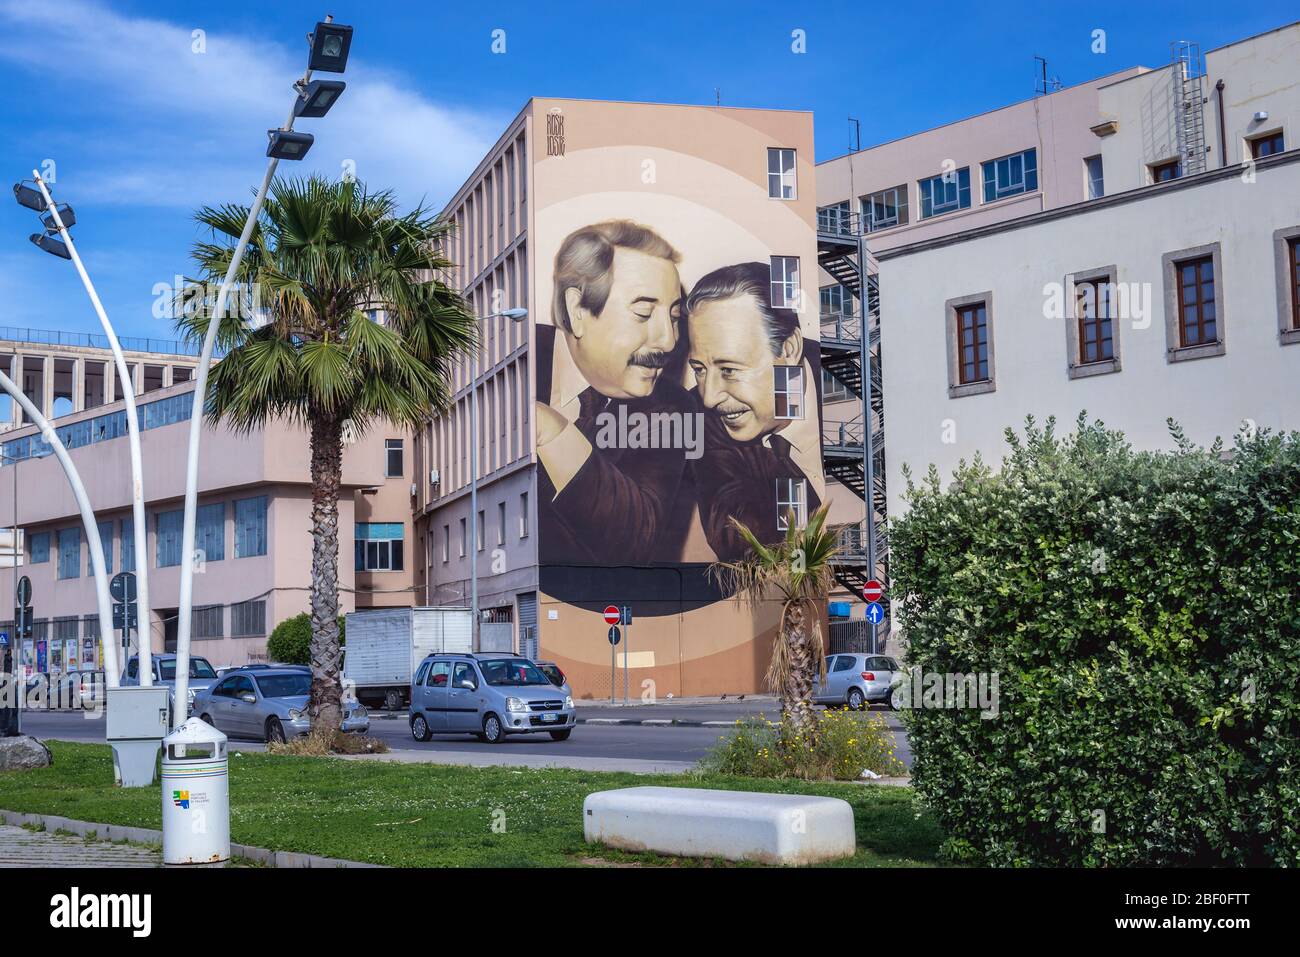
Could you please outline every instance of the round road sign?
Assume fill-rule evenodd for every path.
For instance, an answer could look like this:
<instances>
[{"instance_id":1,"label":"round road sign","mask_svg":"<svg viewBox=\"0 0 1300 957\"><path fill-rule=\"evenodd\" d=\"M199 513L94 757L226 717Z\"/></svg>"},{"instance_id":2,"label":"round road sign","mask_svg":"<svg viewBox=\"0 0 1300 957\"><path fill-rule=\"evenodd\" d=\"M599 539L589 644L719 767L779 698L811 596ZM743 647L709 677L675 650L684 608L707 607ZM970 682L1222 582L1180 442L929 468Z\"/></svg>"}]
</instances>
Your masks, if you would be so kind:
<instances>
[{"instance_id":1,"label":"round road sign","mask_svg":"<svg viewBox=\"0 0 1300 957\"><path fill-rule=\"evenodd\" d=\"M864 584L863 589L863 598L868 602L877 602L883 596L883 588L879 580L871 579Z\"/></svg>"},{"instance_id":2,"label":"round road sign","mask_svg":"<svg viewBox=\"0 0 1300 957\"><path fill-rule=\"evenodd\" d=\"M615 646L619 644L621 639L621 634L620 629L616 626L611 626L608 633L608 639L610 644Z\"/></svg>"},{"instance_id":3,"label":"round road sign","mask_svg":"<svg viewBox=\"0 0 1300 957\"><path fill-rule=\"evenodd\" d=\"M603 616L606 623L610 625L616 625L620 623L621 619L621 611L617 606L609 605L603 610Z\"/></svg>"}]
</instances>

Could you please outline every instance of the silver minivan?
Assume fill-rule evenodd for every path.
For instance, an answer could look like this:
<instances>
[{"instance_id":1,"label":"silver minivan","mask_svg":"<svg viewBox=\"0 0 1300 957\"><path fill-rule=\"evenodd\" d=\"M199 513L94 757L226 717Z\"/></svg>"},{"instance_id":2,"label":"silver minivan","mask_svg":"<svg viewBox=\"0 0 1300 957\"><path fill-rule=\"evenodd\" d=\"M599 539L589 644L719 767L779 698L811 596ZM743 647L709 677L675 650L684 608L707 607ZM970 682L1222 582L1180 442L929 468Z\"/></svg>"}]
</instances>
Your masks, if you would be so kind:
<instances>
[{"instance_id":1,"label":"silver minivan","mask_svg":"<svg viewBox=\"0 0 1300 957\"><path fill-rule=\"evenodd\" d=\"M432 734L471 734L488 743L498 743L507 735L546 732L556 741L568 740L575 722L573 696L563 693L528 658L506 654L459 654L442 653L429 655L419 666L410 685L409 723L414 739L427 742Z\"/></svg>"},{"instance_id":2,"label":"silver minivan","mask_svg":"<svg viewBox=\"0 0 1300 957\"><path fill-rule=\"evenodd\" d=\"M819 680L814 687L813 695L816 702L828 705L845 705L854 710L862 710L872 703L890 703L892 708L896 704L891 696L891 687L895 674L901 670L899 663L890 656L844 653L828 656L826 680Z\"/></svg>"}]
</instances>

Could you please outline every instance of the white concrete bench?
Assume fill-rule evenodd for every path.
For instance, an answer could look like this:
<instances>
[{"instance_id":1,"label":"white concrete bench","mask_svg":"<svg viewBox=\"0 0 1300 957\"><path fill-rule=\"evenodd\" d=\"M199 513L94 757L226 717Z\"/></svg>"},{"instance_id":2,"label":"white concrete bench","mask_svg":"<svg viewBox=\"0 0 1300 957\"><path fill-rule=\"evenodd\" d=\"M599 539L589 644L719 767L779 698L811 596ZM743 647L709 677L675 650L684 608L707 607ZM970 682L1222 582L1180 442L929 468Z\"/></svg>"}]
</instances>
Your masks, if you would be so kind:
<instances>
[{"instance_id":1,"label":"white concrete bench","mask_svg":"<svg viewBox=\"0 0 1300 957\"><path fill-rule=\"evenodd\" d=\"M648 786L597 792L588 795L584 802L584 839L631 851L647 851L682 856L702 856L776 864L810 864L852 855L856 850L852 807L844 800L821 797L703 789Z\"/></svg>"}]
</instances>

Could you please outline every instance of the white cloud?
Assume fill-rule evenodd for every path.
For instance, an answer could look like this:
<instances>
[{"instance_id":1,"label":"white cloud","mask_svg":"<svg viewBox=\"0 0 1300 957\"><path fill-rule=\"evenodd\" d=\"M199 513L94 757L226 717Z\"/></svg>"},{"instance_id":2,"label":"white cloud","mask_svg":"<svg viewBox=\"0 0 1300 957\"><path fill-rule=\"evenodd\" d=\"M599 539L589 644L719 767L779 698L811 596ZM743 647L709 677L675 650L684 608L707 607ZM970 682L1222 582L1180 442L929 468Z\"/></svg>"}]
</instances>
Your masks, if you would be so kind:
<instances>
[{"instance_id":1,"label":"white cloud","mask_svg":"<svg viewBox=\"0 0 1300 957\"><path fill-rule=\"evenodd\" d=\"M264 39L220 32L218 16L192 24L126 16L92 2L37 3L0 0L0 60L30 75L30 96L39 94L50 110L46 140L62 171L75 164L77 202L192 208L204 204L246 200L264 171L265 130L282 124L293 101L292 84L305 67L306 45L272 43ZM367 63L360 31L346 75L348 90L326 118L299 121L297 126L318 138L306 162L280 165L281 172L340 174L344 159L355 162L358 177L374 187L394 187L404 207L424 199L439 206L472 170L509 118L432 102L397 75ZM192 30L205 29L206 52L194 53Z\"/></svg>"}]
</instances>

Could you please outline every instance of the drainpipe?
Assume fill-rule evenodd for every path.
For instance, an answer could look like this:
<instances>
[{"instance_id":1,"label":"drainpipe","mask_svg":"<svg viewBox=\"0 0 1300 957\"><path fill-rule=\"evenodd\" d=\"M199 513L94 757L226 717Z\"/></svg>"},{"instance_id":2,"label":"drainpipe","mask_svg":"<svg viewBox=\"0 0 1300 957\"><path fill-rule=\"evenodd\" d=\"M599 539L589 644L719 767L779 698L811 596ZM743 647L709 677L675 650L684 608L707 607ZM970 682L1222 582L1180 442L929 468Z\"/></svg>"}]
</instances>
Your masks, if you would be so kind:
<instances>
[{"instance_id":1,"label":"drainpipe","mask_svg":"<svg viewBox=\"0 0 1300 957\"><path fill-rule=\"evenodd\" d=\"M1217 102L1220 154L1220 168L1226 166L1228 159L1226 152L1226 127L1224 109L1224 97L1225 81L1220 77L1215 86Z\"/></svg>"}]
</instances>

